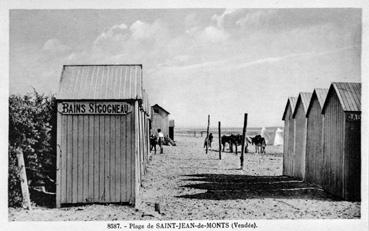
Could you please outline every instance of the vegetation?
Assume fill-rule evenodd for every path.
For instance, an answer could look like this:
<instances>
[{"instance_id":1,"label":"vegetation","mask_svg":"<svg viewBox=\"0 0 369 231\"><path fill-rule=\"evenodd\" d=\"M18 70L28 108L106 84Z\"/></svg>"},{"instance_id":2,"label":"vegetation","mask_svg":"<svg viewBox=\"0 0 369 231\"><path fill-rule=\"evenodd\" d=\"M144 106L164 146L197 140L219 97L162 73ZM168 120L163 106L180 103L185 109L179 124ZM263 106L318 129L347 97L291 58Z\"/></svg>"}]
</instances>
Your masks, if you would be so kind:
<instances>
[{"instance_id":1,"label":"vegetation","mask_svg":"<svg viewBox=\"0 0 369 231\"><path fill-rule=\"evenodd\" d=\"M20 206L22 201L20 185L18 174L20 170L18 169L15 149L21 148L23 152L25 163L28 182L29 186L45 186L47 191L55 192L56 164L56 105L54 96L46 96L35 91L24 96L14 95L9 96L9 144L8 157L9 161L8 176L8 206L13 207ZM31 190L31 198L33 196Z\"/></svg>"}]
</instances>

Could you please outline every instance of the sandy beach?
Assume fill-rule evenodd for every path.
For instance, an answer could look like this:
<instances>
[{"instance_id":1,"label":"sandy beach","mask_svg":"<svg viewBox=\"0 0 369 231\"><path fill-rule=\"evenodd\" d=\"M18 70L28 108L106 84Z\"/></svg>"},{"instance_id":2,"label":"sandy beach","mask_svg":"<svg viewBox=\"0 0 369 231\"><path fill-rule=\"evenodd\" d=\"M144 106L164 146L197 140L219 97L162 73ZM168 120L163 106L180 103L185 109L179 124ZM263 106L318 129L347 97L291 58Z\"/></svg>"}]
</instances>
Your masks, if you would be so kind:
<instances>
[{"instance_id":1,"label":"sandy beach","mask_svg":"<svg viewBox=\"0 0 369 231\"><path fill-rule=\"evenodd\" d=\"M164 154L153 154L142 183L140 198L141 202L136 209L127 205L108 204L108 205L98 204L59 208L36 207L31 211L9 208L9 221L48 221L57 220L61 221L80 220L189 220L258 219L344 219L360 218L360 202L354 202L342 201L327 194L320 188L290 177L282 176L282 146L267 146L265 154L254 154L254 147L249 147L249 153L245 154L244 169L240 169L240 155L235 155L227 150L221 154L223 159L219 161L218 146L215 142L207 155L203 147L203 138L179 136L176 139L177 146L164 146ZM154 210L156 202L160 207L160 213Z\"/></svg>"}]
</instances>

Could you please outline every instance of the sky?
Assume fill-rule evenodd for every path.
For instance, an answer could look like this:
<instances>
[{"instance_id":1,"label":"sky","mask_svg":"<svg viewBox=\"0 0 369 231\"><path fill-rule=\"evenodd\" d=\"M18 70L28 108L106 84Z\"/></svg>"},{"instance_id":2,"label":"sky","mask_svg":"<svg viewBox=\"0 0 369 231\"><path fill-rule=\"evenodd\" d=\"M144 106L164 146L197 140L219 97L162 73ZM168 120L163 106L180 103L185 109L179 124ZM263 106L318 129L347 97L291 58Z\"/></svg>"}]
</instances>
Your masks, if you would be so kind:
<instances>
[{"instance_id":1,"label":"sky","mask_svg":"<svg viewBox=\"0 0 369 231\"><path fill-rule=\"evenodd\" d=\"M215 127L220 120L225 127L243 127L243 113L248 113L248 126L254 127L283 125L282 116L288 96L295 96L304 91L312 92L314 88L328 88L332 81L361 81L360 65L361 55L361 10L348 8L334 9L323 8L307 9L200 9L58 10L10 10L10 69L9 88L10 94L23 94L33 89L46 94L56 94L63 64L143 64L144 87L147 91L152 105L157 103L171 113L170 118L174 119L177 127L205 127L207 123L207 115L211 114L211 126Z\"/></svg>"}]
</instances>

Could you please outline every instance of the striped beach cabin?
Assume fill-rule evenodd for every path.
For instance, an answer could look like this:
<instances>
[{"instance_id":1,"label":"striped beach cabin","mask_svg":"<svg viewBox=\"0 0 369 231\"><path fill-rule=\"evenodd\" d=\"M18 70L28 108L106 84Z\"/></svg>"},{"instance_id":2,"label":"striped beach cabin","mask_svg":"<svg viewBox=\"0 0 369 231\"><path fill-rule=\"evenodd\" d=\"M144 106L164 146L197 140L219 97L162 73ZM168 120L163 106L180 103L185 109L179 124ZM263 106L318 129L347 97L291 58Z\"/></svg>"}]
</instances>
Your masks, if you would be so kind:
<instances>
[{"instance_id":1,"label":"striped beach cabin","mask_svg":"<svg viewBox=\"0 0 369 231\"><path fill-rule=\"evenodd\" d=\"M322 113L324 117L323 124L323 158L322 185L325 190L332 194L347 200L360 201L361 195L361 83L353 82L335 82L330 85L327 96L322 109Z\"/></svg>"},{"instance_id":2,"label":"striped beach cabin","mask_svg":"<svg viewBox=\"0 0 369 231\"><path fill-rule=\"evenodd\" d=\"M296 103L295 109L292 115L293 120L294 118L295 134L294 145L293 170L293 176L294 176L300 179L305 179L305 168L306 146L306 139L307 123L306 114L308 106L312 93L306 92L301 92L298 97Z\"/></svg>"},{"instance_id":3,"label":"striped beach cabin","mask_svg":"<svg viewBox=\"0 0 369 231\"><path fill-rule=\"evenodd\" d=\"M156 104L151 107L151 118L152 118L151 122L152 127L151 128L152 130L150 131L154 134L157 133L157 129L161 129L161 130L165 137L168 137L169 135L169 112L159 105L157 104Z\"/></svg>"},{"instance_id":4,"label":"striped beach cabin","mask_svg":"<svg viewBox=\"0 0 369 231\"><path fill-rule=\"evenodd\" d=\"M322 108L328 92L328 89L316 88L313 92L307 111L306 115L307 121L307 131L306 150L306 154L305 179L307 182L321 186L322 184L323 158L323 119Z\"/></svg>"},{"instance_id":5,"label":"striped beach cabin","mask_svg":"<svg viewBox=\"0 0 369 231\"><path fill-rule=\"evenodd\" d=\"M294 97L289 97L286 104L282 119L284 121L283 150L283 175L293 176L293 163L294 143L294 121L292 117L292 114L295 108L296 102L296 98Z\"/></svg>"},{"instance_id":6,"label":"striped beach cabin","mask_svg":"<svg viewBox=\"0 0 369 231\"><path fill-rule=\"evenodd\" d=\"M128 203L133 204L137 203L142 174L148 159L149 141L149 121L150 109L147 95L143 89L142 65L64 65L62 72L57 99L57 171L56 206L59 207L64 204L89 203Z\"/></svg>"}]
</instances>

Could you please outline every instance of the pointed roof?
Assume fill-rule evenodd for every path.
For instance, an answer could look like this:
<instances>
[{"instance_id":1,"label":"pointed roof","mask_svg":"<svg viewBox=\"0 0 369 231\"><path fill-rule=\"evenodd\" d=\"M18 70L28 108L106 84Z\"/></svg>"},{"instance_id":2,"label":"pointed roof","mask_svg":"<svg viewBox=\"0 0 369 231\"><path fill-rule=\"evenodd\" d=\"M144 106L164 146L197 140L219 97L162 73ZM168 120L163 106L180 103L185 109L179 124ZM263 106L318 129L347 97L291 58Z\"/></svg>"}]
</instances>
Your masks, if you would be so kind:
<instances>
[{"instance_id":1,"label":"pointed roof","mask_svg":"<svg viewBox=\"0 0 369 231\"><path fill-rule=\"evenodd\" d=\"M161 109L163 111L168 114L171 114L169 112L162 107L157 104L156 104L151 107L154 108L155 107Z\"/></svg>"},{"instance_id":2,"label":"pointed roof","mask_svg":"<svg viewBox=\"0 0 369 231\"><path fill-rule=\"evenodd\" d=\"M306 114L307 116L311 108L313 103L313 99L316 97L318 101L320 108L322 109L327 95L328 93L328 89L322 88L315 88L313 92L309 103L308 108L306 112Z\"/></svg>"},{"instance_id":3,"label":"pointed roof","mask_svg":"<svg viewBox=\"0 0 369 231\"><path fill-rule=\"evenodd\" d=\"M56 98L59 100L115 100L138 99L142 99L143 95L142 90L142 65L138 64L110 64L108 65L64 65L59 85L59 90Z\"/></svg>"},{"instance_id":4,"label":"pointed roof","mask_svg":"<svg viewBox=\"0 0 369 231\"><path fill-rule=\"evenodd\" d=\"M284 112L282 118L282 120L285 120L285 118L289 104L291 108L292 113L294 111L296 103L296 97L289 97L286 104Z\"/></svg>"},{"instance_id":5,"label":"pointed roof","mask_svg":"<svg viewBox=\"0 0 369 231\"><path fill-rule=\"evenodd\" d=\"M329 97L333 92L334 91L337 95L342 108L345 112L349 111L356 112L361 112L361 83L357 82L333 82L330 87L328 91L327 97L326 99L330 98ZM327 104L327 100L325 100L322 110L323 114Z\"/></svg>"},{"instance_id":6,"label":"pointed roof","mask_svg":"<svg viewBox=\"0 0 369 231\"><path fill-rule=\"evenodd\" d=\"M313 93L307 92L300 92L298 97L297 100L294 111L293 110L293 114L292 117L294 118L297 111L298 105L300 103L302 103L304 110L305 114L305 116L309 105L312 94Z\"/></svg>"}]
</instances>

